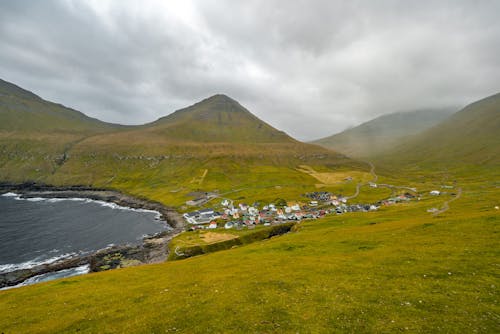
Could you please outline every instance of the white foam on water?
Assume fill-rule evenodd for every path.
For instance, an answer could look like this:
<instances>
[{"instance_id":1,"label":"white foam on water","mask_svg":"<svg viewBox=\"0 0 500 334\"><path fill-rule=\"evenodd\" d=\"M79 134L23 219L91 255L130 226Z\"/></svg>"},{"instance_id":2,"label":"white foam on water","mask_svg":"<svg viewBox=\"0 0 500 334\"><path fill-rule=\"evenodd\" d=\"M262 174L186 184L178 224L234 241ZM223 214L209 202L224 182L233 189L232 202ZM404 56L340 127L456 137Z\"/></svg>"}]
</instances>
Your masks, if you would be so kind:
<instances>
[{"instance_id":1,"label":"white foam on water","mask_svg":"<svg viewBox=\"0 0 500 334\"><path fill-rule=\"evenodd\" d=\"M165 223L167 222L161 220L161 213L155 210L136 208L122 206L112 202L108 202L100 200L93 200L93 199L74 197L76 198L53 198L31 197L23 197L19 194L12 192L8 192L0 195L6 197L12 197L17 200L24 200L32 202L42 202L55 203L65 201L70 201L90 203L95 203L100 205L106 207L113 209L130 211L144 213L151 213L155 214L154 219L159 220Z\"/></svg>"},{"instance_id":2,"label":"white foam on water","mask_svg":"<svg viewBox=\"0 0 500 334\"><path fill-rule=\"evenodd\" d=\"M48 281L63 278L67 278L71 277L85 274L89 273L90 269L90 265L85 265L81 266L48 273L34 276L16 285L2 288L0 290L6 290L20 287L34 284Z\"/></svg>"},{"instance_id":3,"label":"white foam on water","mask_svg":"<svg viewBox=\"0 0 500 334\"><path fill-rule=\"evenodd\" d=\"M0 196L9 197L19 197L19 194L17 194L12 192L8 192L3 194Z\"/></svg>"},{"instance_id":4,"label":"white foam on water","mask_svg":"<svg viewBox=\"0 0 500 334\"><path fill-rule=\"evenodd\" d=\"M0 273L5 273L23 269L29 269L36 266L46 264L50 264L63 259L74 257L79 254L73 252L72 253L68 253L56 256L46 259L40 259L40 257L24 262L20 263L10 264L0 264ZM55 251L53 250L48 253Z\"/></svg>"}]
</instances>

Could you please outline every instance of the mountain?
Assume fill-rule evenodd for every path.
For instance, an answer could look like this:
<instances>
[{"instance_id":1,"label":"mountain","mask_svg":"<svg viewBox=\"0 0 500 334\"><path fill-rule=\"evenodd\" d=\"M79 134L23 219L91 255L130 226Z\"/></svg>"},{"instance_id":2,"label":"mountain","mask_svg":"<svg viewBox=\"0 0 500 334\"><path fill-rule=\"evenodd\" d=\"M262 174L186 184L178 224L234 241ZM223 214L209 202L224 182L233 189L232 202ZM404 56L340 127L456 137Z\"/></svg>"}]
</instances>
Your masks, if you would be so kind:
<instances>
[{"instance_id":1,"label":"mountain","mask_svg":"<svg viewBox=\"0 0 500 334\"><path fill-rule=\"evenodd\" d=\"M80 112L62 105L47 101L32 93L6 81L0 79L0 130L28 132L51 132L55 131L60 132L85 133L98 133L120 128L121 126L100 121L94 118L89 117Z\"/></svg>"},{"instance_id":2,"label":"mountain","mask_svg":"<svg viewBox=\"0 0 500 334\"><path fill-rule=\"evenodd\" d=\"M499 93L470 104L461 110L437 125L414 136L410 136L394 147L387 150L377 158L377 160L395 163L430 164L437 163L445 165L455 165L461 163L480 165L500 164L500 93Z\"/></svg>"},{"instance_id":3,"label":"mountain","mask_svg":"<svg viewBox=\"0 0 500 334\"><path fill-rule=\"evenodd\" d=\"M341 152L349 156L360 158L364 158L373 156L385 151L389 148L395 145L407 136L416 134L437 124L445 119L455 111L450 108L448 109L436 109L420 110L408 112L400 112L383 115L360 125L337 134L313 141L313 143Z\"/></svg>"},{"instance_id":4,"label":"mountain","mask_svg":"<svg viewBox=\"0 0 500 334\"><path fill-rule=\"evenodd\" d=\"M206 142L250 142L255 143L259 142L263 143L290 142L296 141L283 132L276 129L259 119L242 106L236 101L225 95L219 94L206 99L191 106L177 111L146 126L149 131L167 136L172 139L187 140Z\"/></svg>"},{"instance_id":5,"label":"mountain","mask_svg":"<svg viewBox=\"0 0 500 334\"><path fill-rule=\"evenodd\" d=\"M189 194L200 190L228 192L238 191L241 198L273 200L280 197L294 199L313 188L320 181L298 166L307 165L326 173L336 170L348 171L353 170L366 172L367 165L347 158L343 155L319 146L300 142L259 119L236 101L225 95L216 95L147 124L127 127L109 124L90 118L79 112L42 99L34 94L12 84L2 82L0 101L0 112L2 123L0 127L0 181L35 181L59 185L83 184L98 187L111 188L134 195L157 200L169 205L182 205Z\"/></svg>"}]
</instances>

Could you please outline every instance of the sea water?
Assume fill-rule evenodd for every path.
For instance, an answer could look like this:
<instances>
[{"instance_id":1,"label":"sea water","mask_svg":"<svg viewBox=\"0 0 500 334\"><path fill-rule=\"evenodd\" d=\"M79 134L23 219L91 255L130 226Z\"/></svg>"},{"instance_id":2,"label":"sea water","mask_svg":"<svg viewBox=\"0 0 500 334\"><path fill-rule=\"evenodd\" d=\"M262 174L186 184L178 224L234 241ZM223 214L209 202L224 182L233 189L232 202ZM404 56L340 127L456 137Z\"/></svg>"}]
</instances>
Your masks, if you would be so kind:
<instances>
[{"instance_id":1,"label":"sea water","mask_svg":"<svg viewBox=\"0 0 500 334\"><path fill-rule=\"evenodd\" d=\"M145 236L152 235L170 229L166 223L160 220L160 214L156 211L128 208L111 203L80 198L61 199L57 198L29 198L25 199L14 193L7 193L0 196L0 273L28 268L45 263L50 263L68 257L87 254L113 245L126 244L139 244ZM88 272L88 266L80 267L42 275L27 280L25 284L35 283L56 278L72 276Z\"/></svg>"}]
</instances>

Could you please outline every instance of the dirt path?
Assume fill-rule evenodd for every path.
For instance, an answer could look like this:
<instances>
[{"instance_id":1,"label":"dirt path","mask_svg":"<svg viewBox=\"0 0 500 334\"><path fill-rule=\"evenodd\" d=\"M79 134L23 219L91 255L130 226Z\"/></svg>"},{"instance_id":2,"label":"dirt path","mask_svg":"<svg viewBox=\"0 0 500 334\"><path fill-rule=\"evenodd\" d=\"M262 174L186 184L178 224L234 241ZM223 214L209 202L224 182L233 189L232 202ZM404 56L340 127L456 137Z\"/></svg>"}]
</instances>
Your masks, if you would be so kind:
<instances>
[{"instance_id":1,"label":"dirt path","mask_svg":"<svg viewBox=\"0 0 500 334\"><path fill-rule=\"evenodd\" d=\"M372 182L376 183L378 179L378 175L375 172L375 167L373 163L371 162L367 162L370 166L371 167L370 172L371 175L372 173L373 178Z\"/></svg>"},{"instance_id":2,"label":"dirt path","mask_svg":"<svg viewBox=\"0 0 500 334\"><path fill-rule=\"evenodd\" d=\"M444 202L443 207L439 210L433 213L433 216L436 216L445 212L450 209L450 208L449 204L454 201L460 198L462 194L462 188L458 188L457 191L457 193L455 197L449 200Z\"/></svg>"},{"instance_id":3,"label":"dirt path","mask_svg":"<svg viewBox=\"0 0 500 334\"><path fill-rule=\"evenodd\" d=\"M208 169L205 169L200 177L193 177L193 178L190 183L198 183L200 185L202 184L208 172Z\"/></svg>"},{"instance_id":4,"label":"dirt path","mask_svg":"<svg viewBox=\"0 0 500 334\"><path fill-rule=\"evenodd\" d=\"M378 176L375 172L375 165L371 162L367 162L367 163L370 167L370 173L373 177L372 183L373 182L374 184L378 180ZM355 198L359 195L361 186L362 187L368 183L363 183L361 182L356 185L356 189L355 193L351 196L346 197L347 201L348 200Z\"/></svg>"}]
</instances>

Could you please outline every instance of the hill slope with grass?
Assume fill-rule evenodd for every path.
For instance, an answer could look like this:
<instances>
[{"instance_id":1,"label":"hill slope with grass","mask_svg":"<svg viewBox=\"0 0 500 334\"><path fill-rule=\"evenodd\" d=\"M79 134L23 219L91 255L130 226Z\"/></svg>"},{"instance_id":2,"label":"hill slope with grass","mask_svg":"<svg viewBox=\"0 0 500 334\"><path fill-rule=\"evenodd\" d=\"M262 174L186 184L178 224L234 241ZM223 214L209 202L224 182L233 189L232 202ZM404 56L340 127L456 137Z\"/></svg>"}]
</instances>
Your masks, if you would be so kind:
<instances>
[{"instance_id":1,"label":"hill slope with grass","mask_svg":"<svg viewBox=\"0 0 500 334\"><path fill-rule=\"evenodd\" d=\"M21 182L32 181L58 185L86 185L109 188L160 201L168 205L181 205L190 198L185 195L200 191L238 192L238 196L253 199L273 199L277 197L294 198L314 187L318 181L312 176L297 169L299 165L320 166L327 170L367 170L366 166L337 153L318 146L299 142L259 119L234 100L224 95L216 95L148 124L124 127L108 124L90 118L81 113L44 100L39 97L12 84L3 83L0 110L4 122L0 130L0 171L3 181Z\"/></svg>"},{"instance_id":2,"label":"hill slope with grass","mask_svg":"<svg viewBox=\"0 0 500 334\"><path fill-rule=\"evenodd\" d=\"M80 112L62 105L47 101L32 93L6 81L0 79L0 131L49 133L56 132L60 132L78 134L101 133L123 127L118 125L103 122L87 116Z\"/></svg>"},{"instance_id":3,"label":"hill slope with grass","mask_svg":"<svg viewBox=\"0 0 500 334\"><path fill-rule=\"evenodd\" d=\"M5 333L165 333L398 333L402 332L423 333L461 333L466 332L495 333L498 329L498 297L499 217L493 206L498 204L498 190L490 182L463 184L465 194L450 205L451 209L436 218L425 211L430 207L439 206L446 199L423 195L421 200L382 209L378 212L345 214L302 223L292 232L280 237L229 250L167 263L134 267L64 279L0 292L0 307L3 311L0 327ZM419 184L419 189L427 191L434 188L433 184Z\"/></svg>"},{"instance_id":4,"label":"hill slope with grass","mask_svg":"<svg viewBox=\"0 0 500 334\"><path fill-rule=\"evenodd\" d=\"M381 332L448 333L478 332L493 333L498 331L499 223L498 207L499 189L497 168L489 168L480 173L470 170L467 175L452 175L462 196L451 191L432 197L428 192L449 181L449 170L439 171L434 168L418 171L423 178L398 174L379 175L377 183L418 188L420 198L371 212L346 213L298 223L291 233L248 245L178 261L127 268L52 281L0 292L0 331L7 333L170 333L377 333ZM143 126L112 133L94 134L60 146L62 135L20 133L14 137L4 134L0 141L0 176L8 180L37 180L54 184L87 184L112 188L180 207L192 191L209 190L242 202L253 200L294 199L320 185L325 190L353 192L357 182L367 183L372 177L364 165L319 146L300 143L262 124L262 141L253 140L253 131L236 133L244 124L258 127L262 123L244 112L235 118L224 101L221 114L218 107L203 112L206 105ZM427 135L435 139L444 132L451 136L468 126L468 137L481 142L461 143L456 152L442 151L443 155L460 162L458 155L477 150L480 144L497 140L497 97L466 107L450 125L429 130ZM359 197L372 201L397 195L396 189L372 188L367 185L361 187ZM203 140L200 134L220 126L225 133L214 132L214 140ZM428 209L448 207L440 215L432 215ZM351 175L360 181L346 183ZM191 122L198 131L189 132ZM398 157L412 153L402 150Z\"/></svg>"},{"instance_id":5,"label":"hill slope with grass","mask_svg":"<svg viewBox=\"0 0 500 334\"><path fill-rule=\"evenodd\" d=\"M453 109L440 109L430 110L431 109L408 112L401 112L383 115L360 125L337 134L313 141L313 143L323 146L353 157L362 158L373 156L390 148L396 145L407 136L416 134L437 124L452 114Z\"/></svg>"},{"instance_id":6,"label":"hill slope with grass","mask_svg":"<svg viewBox=\"0 0 500 334\"><path fill-rule=\"evenodd\" d=\"M469 105L437 125L412 137L409 137L394 147L387 150L382 154L374 159L387 164L414 164L424 166L440 165L452 167L461 164L491 166L500 164L500 94L496 94Z\"/></svg>"},{"instance_id":7,"label":"hill slope with grass","mask_svg":"<svg viewBox=\"0 0 500 334\"><path fill-rule=\"evenodd\" d=\"M420 110L408 112L398 112L381 116L350 129L346 130L334 135L313 141L312 143L337 151L352 157L361 158L365 158L376 155L396 145L407 137L416 134L437 124L451 115L455 111L449 107L448 109L436 109Z\"/></svg>"},{"instance_id":8,"label":"hill slope with grass","mask_svg":"<svg viewBox=\"0 0 500 334\"><path fill-rule=\"evenodd\" d=\"M217 94L191 106L177 111L152 123L145 126L152 133L163 135L175 140L188 141L211 142L229 142L233 143L237 142L264 143L290 143L296 141L283 132L276 129L259 119L242 106L236 101L225 95L221 94Z\"/></svg>"}]
</instances>

